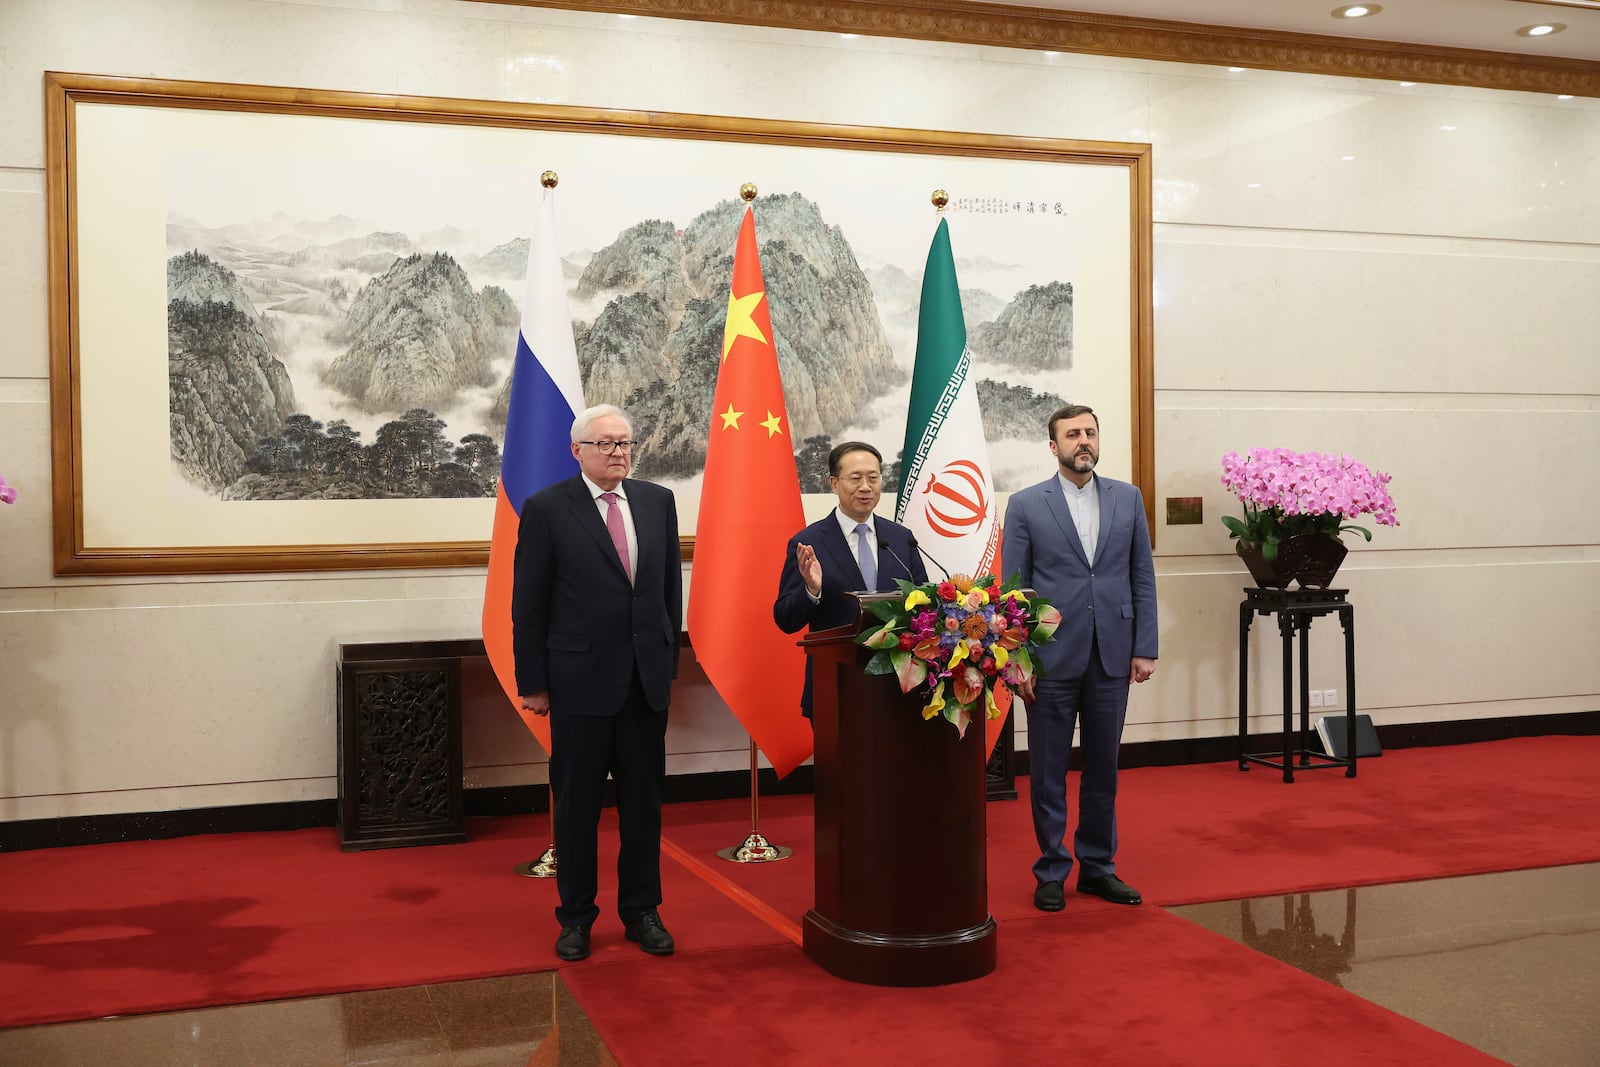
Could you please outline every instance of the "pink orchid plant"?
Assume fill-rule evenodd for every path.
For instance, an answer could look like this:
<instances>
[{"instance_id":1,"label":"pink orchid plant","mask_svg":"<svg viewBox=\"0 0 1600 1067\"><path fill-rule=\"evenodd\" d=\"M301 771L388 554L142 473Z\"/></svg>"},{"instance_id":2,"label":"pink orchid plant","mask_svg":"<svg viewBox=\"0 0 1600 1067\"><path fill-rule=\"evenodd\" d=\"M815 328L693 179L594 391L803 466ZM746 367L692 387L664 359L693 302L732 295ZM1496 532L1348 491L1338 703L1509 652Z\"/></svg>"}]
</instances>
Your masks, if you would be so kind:
<instances>
[{"instance_id":1,"label":"pink orchid plant","mask_svg":"<svg viewBox=\"0 0 1600 1067\"><path fill-rule=\"evenodd\" d=\"M15 489L7 484L3 477L0 477L0 503L10 504L14 503L17 498L17 493Z\"/></svg>"},{"instance_id":2,"label":"pink orchid plant","mask_svg":"<svg viewBox=\"0 0 1600 1067\"><path fill-rule=\"evenodd\" d=\"M1279 542L1295 535L1316 533L1338 538L1344 531L1356 531L1371 542L1370 530L1343 521L1370 514L1378 525L1396 526L1395 505L1388 492L1389 474L1372 470L1350 456L1257 447L1243 456L1230 452L1222 458L1222 484L1239 498L1244 508L1244 520L1229 516L1221 517L1232 538L1259 549L1264 560L1276 560Z\"/></svg>"},{"instance_id":3,"label":"pink orchid plant","mask_svg":"<svg viewBox=\"0 0 1600 1067\"><path fill-rule=\"evenodd\" d=\"M896 597L868 602L868 608L885 625L857 636L857 642L877 651L865 667L867 674L896 674L903 693L925 685L929 697L922 710L924 720L941 717L955 725L961 737L979 709L987 719L1000 718L1012 704L1013 689L1037 675L1030 650L1052 640L1061 620L1060 612L1042 597L1027 598L1015 576L1002 585L992 574L974 578L960 573L943 582L918 585L900 579Z\"/></svg>"}]
</instances>

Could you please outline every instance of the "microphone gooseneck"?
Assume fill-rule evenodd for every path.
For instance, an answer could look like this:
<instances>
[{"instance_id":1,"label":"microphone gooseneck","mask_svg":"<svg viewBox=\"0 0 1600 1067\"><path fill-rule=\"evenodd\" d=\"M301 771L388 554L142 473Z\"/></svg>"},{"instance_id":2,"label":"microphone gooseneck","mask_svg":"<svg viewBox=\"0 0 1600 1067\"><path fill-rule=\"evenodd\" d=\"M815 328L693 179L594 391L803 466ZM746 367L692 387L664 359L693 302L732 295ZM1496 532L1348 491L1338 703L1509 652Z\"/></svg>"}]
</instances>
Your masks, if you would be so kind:
<instances>
[{"instance_id":1,"label":"microphone gooseneck","mask_svg":"<svg viewBox=\"0 0 1600 1067\"><path fill-rule=\"evenodd\" d=\"M916 537L913 534L910 538L910 542L913 548L938 569L948 582L950 575L949 571L923 548Z\"/></svg>"}]
</instances>

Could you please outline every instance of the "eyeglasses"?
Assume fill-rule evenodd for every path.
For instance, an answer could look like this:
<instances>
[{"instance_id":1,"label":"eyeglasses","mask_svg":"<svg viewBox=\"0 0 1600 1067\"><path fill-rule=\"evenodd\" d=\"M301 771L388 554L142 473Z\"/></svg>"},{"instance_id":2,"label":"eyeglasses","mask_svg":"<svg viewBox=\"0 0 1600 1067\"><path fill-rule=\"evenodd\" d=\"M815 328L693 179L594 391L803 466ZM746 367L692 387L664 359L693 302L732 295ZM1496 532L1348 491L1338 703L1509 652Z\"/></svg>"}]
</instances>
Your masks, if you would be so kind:
<instances>
[{"instance_id":1,"label":"eyeglasses","mask_svg":"<svg viewBox=\"0 0 1600 1067\"><path fill-rule=\"evenodd\" d=\"M610 455L619 450L631 453L635 446L636 442L629 440L608 440L597 440L599 441L582 440L575 442L581 445L590 445L595 447L604 455Z\"/></svg>"},{"instance_id":2,"label":"eyeglasses","mask_svg":"<svg viewBox=\"0 0 1600 1067\"><path fill-rule=\"evenodd\" d=\"M872 486L880 485L880 475L875 473L864 475L855 472L855 474L836 479L853 488L859 488L864 484Z\"/></svg>"}]
</instances>

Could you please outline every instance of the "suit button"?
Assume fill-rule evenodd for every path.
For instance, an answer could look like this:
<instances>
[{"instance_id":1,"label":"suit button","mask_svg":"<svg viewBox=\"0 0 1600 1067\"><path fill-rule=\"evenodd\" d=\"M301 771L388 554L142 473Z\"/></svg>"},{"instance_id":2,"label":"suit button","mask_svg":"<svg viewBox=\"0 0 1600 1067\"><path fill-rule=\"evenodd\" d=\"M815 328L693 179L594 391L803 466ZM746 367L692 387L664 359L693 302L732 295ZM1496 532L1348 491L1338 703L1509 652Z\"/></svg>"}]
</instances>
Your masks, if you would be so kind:
<instances>
[{"instance_id":1,"label":"suit button","mask_svg":"<svg viewBox=\"0 0 1600 1067\"><path fill-rule=\"evenodd\" d=\"M1094 608L1093 604L1089 605L1087 609L1089 613L1093 613L1094 609Z\"/></svg>"}]
</instances>

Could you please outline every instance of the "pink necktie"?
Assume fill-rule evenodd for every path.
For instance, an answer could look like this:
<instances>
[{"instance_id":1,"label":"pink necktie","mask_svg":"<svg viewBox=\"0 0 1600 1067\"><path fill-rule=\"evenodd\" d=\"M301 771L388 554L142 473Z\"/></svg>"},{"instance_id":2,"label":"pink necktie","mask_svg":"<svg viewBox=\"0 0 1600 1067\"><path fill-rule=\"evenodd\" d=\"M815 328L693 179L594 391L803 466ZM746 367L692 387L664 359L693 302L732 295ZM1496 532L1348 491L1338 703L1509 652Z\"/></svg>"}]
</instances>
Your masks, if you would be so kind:
<instances>
[{"instance_id":1,"label":"pink necktie","mask_svg":"<svg viewBox=\"0 0 1600 1067\"><path fill-rule=\"evenodd\" d=\"M632 576L624 520L620 509L617 504L617 494L613 492L604 492L599 497L608 504L606 520L607 528L625 573L631 584Z\"/></svg>"}]
</instances>

